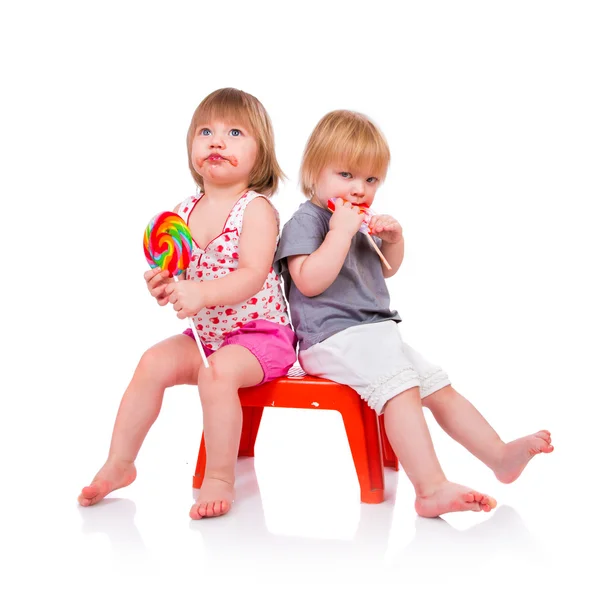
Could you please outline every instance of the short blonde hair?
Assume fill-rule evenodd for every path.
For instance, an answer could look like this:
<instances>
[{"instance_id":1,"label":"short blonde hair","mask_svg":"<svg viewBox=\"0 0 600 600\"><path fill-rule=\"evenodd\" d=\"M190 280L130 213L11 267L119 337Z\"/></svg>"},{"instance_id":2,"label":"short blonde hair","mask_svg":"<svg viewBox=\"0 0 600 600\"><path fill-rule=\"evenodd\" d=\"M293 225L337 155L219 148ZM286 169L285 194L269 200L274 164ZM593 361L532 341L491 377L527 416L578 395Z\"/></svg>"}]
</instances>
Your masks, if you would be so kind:
<instances>
[{"instance_id":1,"label":"short blonde hair","mask_svg":"<svg viewBox=\"0 0 600 600\"><path fill-rule=\"evenodd\" d=\"M390 160L390 151L384 136L375 124L366 116L360 113L346 110L336 110L325 115L318 123L307 142L302 161L300 174L302 193L309 198L313 193L313 187L323 168L334 163L341 163L351 170L363 168L383 180L386 176Z\"/></svg>"},{"instance_id":2,"label":"short blonde hair","mask_svg":"<svg viewBox=\"0 0 600 600\"><path fill-rule=\"evenodd\" d=\"M269 117L264 107L257 98L243 91L232 88L224 88L215 91L208 95L195 110L187 134L187 141L188 163L193 178L198 185L201 191L204 191L203 179L194 169L191 158L192 143L198 126L211 120L216 119L237 123L248 128L252 136L256 139L258 148L256 163L250 174L249 188L259 193L270 195L276 193L280 180L285 176L276 159L273 128Z\"/></svg>"}]
</instances>

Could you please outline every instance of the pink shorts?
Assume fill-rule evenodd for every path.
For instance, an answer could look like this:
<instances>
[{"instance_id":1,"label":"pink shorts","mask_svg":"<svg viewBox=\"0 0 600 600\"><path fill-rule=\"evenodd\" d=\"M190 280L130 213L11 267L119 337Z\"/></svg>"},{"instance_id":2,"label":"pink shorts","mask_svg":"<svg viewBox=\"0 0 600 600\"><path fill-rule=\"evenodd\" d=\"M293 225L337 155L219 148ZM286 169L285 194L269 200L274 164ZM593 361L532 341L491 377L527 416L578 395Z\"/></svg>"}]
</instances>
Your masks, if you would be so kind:
<instances>
[{"instance_id":1,"label":"pink shorts","mask_svg":"<svg viewBox=\"0 0 600 600\"><path fill-rule=\"evenodd\" d=\"M263 370L264 376L261 383L265 383L274 379L285 376L296 360L296 336L291 327L282 325L262 319L258 319L248 323L243 326L225 334L221 347L234 344L247 348L258 360ZM188 328L183 333L195 340L192 329ZM207 357L216 351L203 346Z\"/></svg>"}]
</instances>

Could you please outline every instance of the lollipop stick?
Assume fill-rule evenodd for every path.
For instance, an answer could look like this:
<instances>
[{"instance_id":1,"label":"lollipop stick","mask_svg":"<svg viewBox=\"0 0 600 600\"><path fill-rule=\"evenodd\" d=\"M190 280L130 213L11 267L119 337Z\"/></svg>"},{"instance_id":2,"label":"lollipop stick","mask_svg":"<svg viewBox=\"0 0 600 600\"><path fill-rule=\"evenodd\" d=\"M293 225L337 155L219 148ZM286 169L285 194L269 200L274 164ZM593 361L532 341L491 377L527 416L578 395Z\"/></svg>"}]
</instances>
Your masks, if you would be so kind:
<instances>
[{"instance_id":1,"label":"lollipop stick","mask_svg":"<svg viewBox=\"0 0 600 600\"><path fill-rule=\"evenodd\" d=\"M207 360L202 343L200 340L197 332L192 318L188 318L189 322L196 341L200 352L203 363L205 368L209 368L209 364Z\"/></svg>"},{"instance_id":2,"label":"lollipop stick","mask_svg":"<svg viewBox=\"0 0 600 600\"><path fill-rule=\"evenodd\" d=\"M367 232L365 235L373 247L376 251L384 265L389 269L391 270L391 266L390 265L371 236Z\"/></svg>"},{"instance_id":3,"label":"lollipop stick","mask_svg":"<svg viewBox=\"0 0 600 600\"><path fill-rule=\"evenodd\" d=\"M371 244L379 256L384 265L388 268L387 269L391 270L391 266L390 265L381 252L379 248L369 233L362 232L366 235L366 236L368 240ZM328 204L328 210L333 213L334 211Z\"/></svg>"},{"instance_id":4,"label":"lollipop stick","mask_svg":"<svg viewBox=\"0 0 600 600\"><path fill-rule=\"evenodd\" d=\"M195 325L192 318L188 318L189 323L195 339L205 368L209 368L209 366L202 342L199 338ZM175 275L173 280L178 281L178 279Z\"/></svg>"}]
</instances>

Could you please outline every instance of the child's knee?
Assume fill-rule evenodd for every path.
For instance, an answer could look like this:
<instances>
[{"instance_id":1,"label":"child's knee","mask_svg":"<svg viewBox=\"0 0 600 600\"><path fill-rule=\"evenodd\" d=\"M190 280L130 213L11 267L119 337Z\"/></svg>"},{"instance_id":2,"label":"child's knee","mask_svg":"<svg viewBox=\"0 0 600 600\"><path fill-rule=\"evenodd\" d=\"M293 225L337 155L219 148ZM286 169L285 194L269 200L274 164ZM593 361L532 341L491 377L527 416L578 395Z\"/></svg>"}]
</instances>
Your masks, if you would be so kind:
<instances>
[{"instance_id":1,"label":"child's knee","mask_svg":"<svg viewBox=\"0 0 600 600\"><path fill-rule=\"evenodd\" d=\"M157 382L162 387L172 387L176 382L176 373L174 361L168 359L160 349L156 347L152 347L145 351L140 360L136 372L136 376Z\"/></svg>"},{"instance_id":2,"label":"child's knee","mask_svg":"<svg viewBox=\"0 0 600 600\"><path fill-rule=\"evenodd\" d=\"M225 388L237 388L233 374L227 363L219 360L216 356L211 356L208 360L209 364L208 368L201 366L198 372L198 386L202 398L208 398L212 396L211 392L217 392L221 391Z\"/></svg>"}]
</instances>

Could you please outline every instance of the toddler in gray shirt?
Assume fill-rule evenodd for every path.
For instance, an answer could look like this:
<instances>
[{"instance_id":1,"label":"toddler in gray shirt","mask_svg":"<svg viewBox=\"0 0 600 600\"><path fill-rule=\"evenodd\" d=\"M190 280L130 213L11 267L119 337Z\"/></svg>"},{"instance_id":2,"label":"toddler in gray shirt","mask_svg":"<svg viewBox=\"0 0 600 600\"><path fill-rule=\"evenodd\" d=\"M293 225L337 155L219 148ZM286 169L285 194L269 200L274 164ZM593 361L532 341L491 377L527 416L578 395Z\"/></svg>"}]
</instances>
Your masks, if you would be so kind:
<instances>
[{"instance_id":1,"label":"toddler in gray shirt","mask_svg":"<svg viewBox=\"0 0 600 600\"><path fill-rule=\"evenodd\" d=\"M404 240L401 225L390 215L372 215L368 224L369 230L390 268L384 268L365 234L359 231L378 188L387 173L390 157L388 145L378 128L363 114L341 110L329 113L318 123L306 146L301 167L302 189L307 198L284 227L275 259L275 269L283 276L293 324L300 343L299 362L308 374L350 386L379 414L383 414L387 436L415 490L415 509L420 516L431 517L454 511L491 511L496 505L496 500L490 496L447 480L436 456L422 408L427 406L445 431L494 471L497 478L506 484L516 480L534 454L553 452L550 433L546 429L506 444L472 404L453 388L446 373L403 341L397 325L401 320L397 312L391 309L385 278L395 275L404 258Z\"/></svg>"}]
</instances>

